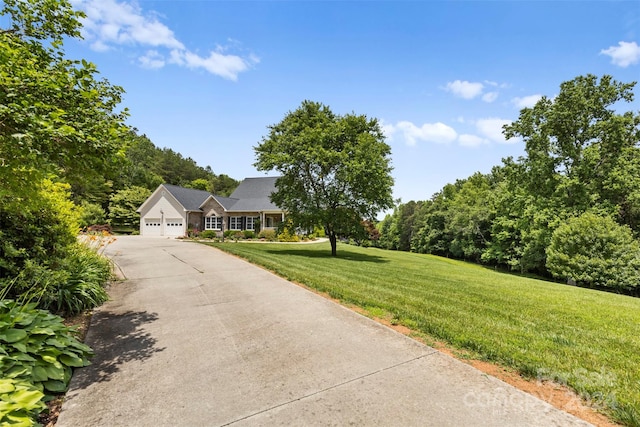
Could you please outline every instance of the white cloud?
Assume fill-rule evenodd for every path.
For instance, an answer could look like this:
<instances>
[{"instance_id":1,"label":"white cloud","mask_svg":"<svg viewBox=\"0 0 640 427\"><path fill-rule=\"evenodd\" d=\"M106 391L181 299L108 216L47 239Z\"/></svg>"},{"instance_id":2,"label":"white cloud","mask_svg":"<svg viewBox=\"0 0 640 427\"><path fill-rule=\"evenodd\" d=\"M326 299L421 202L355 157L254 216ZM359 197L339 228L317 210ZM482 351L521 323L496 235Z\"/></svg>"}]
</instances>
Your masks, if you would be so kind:
<instances>
[{"instance_id":1,"label":"white cloud","mask_svg":"<svg viewBox=\"0 0 640 427\"><path fill-rule=\"evenodd\" d=\"M386 138L390 140L393 140L394 134L396 130L394 125L390 123L386 123L382 118L380 122L381 129Z\"/></svg>"},{"instance_id":2,"label":"white cloud","mask_svg":"<svg viewBox=\"0 0 640 427\"><path fill-rule=\"evenodd\" d=\"M174 48L184 49L184 45L175 37L173 31L153 16L143 16L140 8L132 4L110 0L89 0L76 3L87 14L83 21L83 31L85 38L90 40L95 39L100 45L105 46L125 44L136 44L146 46Z\"/></svg>"},{"instance_id":3,"label":"white cloud","mask_svg":"<svg viewBox=\"0 0 640 427\"><path fill-rule=\"evenodd\" d=\"M468 147L476 147L484 144L488 144L489 142L488 140L480 137L476 135L466 134L461 134L458 139L460 145Z\"/></svg>"},{"instance_id":4,"label":"white cloud","mask_svg":"<svg viewBox=\"0 0 640 427\"><path fill-rule=\"evenodd\" d=\"M145 55L140 57L139 60L140 63L143 68L156 69L164 67L165 63L164 57L161 54L154 50L149 50Z\"/></svg>"},{"instance_id":5,"label":"white cloud","mask_svg":"<svg viewBox=\"0 0 640 427\"><path fill-rule=\"evenodd\" d=\"M246 58L236 55L223 53L229 48L218 45L208 56L203 57L187 49L170 28L164 24L152 13L145 14L137 4L125 1L111 0L72 0L74 5L85 12L87 17L83 19L83 36L91 42L92 49L99 51L105 51L119 46L150 47L154 48L138 58L140 65L146 68L163 68L167 62L159 49L167 49L170 58L168 62L192 69L201 68L212 74L235 81L239 73L247 70L253 65L259 63L259 58L254 55L250 55ZM237 41L231 40L234 46L240 45Z\"/></svg>"},{"instance_id":6,"label":"white cloud","mask_svg":"<svg viewBox=\"0 0 640 427\"><path fill-rule=\"evenodd\" d=\"M491 141L501 143L514 143L518 141L514 139L507 141L502 133L502 127L506 124L510 124L511 120L502 119L498 118L489 118L485 119L481 119L476 121L476 128L479 133L483 136Z\"/></svg>"},{"instance_id":7,"label":"white cloud","mask_svg":"<svg viewBox=\"0 0 640 427\"><path fill-rule=\"evenodd\" d=\"M496 100L499 94L497 93L499 92L489 92L484 94L483 93L482 100L485 102L490 103Z\"/></svg>"},{"instance_id":8,"label":"white cloud","mask_svg":"<svg viewBox=\"0 0 640 427\"><path fill-rule=\"evenodd\" d=\"M521 97L516 97L512 99L512 103L519 109L526 108L530 108L534 107L537 102L542 98L542 94L534 94L529 96Z\"/></svg>"},{"instance_id":9,"label":"white cloud","mask_svg":"<svg viewBox=\"0 0 640 427\"><path fill-rule=\"evenodd\" d=\"M418 141L432 142L437 143L449 143L453 141L457 138L457 134L454 129L440 122L434 123L426 123L419 127L408 121L400 121L395 125L383 123L382 127L383 131L388 138L393 140L396 134L400 134L409 146L415 146Z\"/></svg>"},{"instance_id":10,"label":"white cloud","mask_svg":"<svg viewBox=\"0 0 640 427\"><path fill-rule=\"evenodd\" d=\"M458 80L452 82L448 82L443 89L453 94L458 97L465 99L473 99L481 95L482 95L481 99L485 102L490 103L496 100L499 94L498 91L484 92L485 84L491 87L504 87L495 82L485 80L484 83L478 82L473 82Z\"/></svg>"},{"instance_id":11,"label":"white cloud","mask_svg":"<svg viewBox=\"0 0 640 427\"><path fill-rule=\"evenodd\" d=\"M208 57L203 57L192 52L175 50L171 52L171 58L174 63L185 66L192 69L198 68L202 68L211 73L231 80L236 81L239 73L247 70L258 58L251 58L247 60L235 55L226 55L214 51L210 52Z\"/></svg>"},{"instance_id":12,"label":"white cloud","mask_svg":"<svg viewBox=\"0 0 640 427\"><path fill-rule=\"evenodd\" d=\"M457 80L453 82L448 82L446 85L445 90L452 93L456 96L460 97L464 99L472 99L476 97L481 94L484 88L484 84L477 82L472 82Z\"/></svg>"},{"instance_id":13,"label":"white cloud","mask_svg":"<svg viewBox=\"0 0 640 427\"><path fill-rule=\"evenodd\" d=\"M607 49L600 50L600 53L611 57L611 62L615 65L625 68L640 61L640 46L635 42L628 42L620 41L617 46L612 46Z\"/></svg>"}]
</instances>

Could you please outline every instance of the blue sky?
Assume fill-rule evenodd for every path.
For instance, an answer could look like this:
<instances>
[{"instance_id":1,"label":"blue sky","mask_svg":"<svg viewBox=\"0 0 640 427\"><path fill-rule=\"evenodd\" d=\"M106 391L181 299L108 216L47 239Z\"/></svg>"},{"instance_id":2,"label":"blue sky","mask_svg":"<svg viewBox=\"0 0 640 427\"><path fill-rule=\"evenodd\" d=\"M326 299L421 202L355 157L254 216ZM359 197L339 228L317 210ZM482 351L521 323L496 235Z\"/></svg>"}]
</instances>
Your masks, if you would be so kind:
<instances>
[{"instance_id":1,"label":"blue sky","mask_svg":"<svg viewBox=\"0 0 640 427\"><path fill-rule=\"evenodd\" d=\"M500 126L518 118L520 108L532 105L542 95L554 97L561 83L583 74L610 75L623 83L640 80L640 4L636 1L271 1L187 1L73 0L74 6L87 12L83 41L71 41L65 46L69 57L94 61L104 78L126 89L123 105L131 111L130 124L160 147L169 147L205 166L238 179L264 175L252 166L255 160L253 148L268 133L267 126L277 123L305 99L326 103L336 114L357 113L380 119L393 152L394 197L403 201L428 199L446 184L478 172L487 173L505 157L523 155L523 142L503 140ZM640 110L638 98L623 110Z\"/></svg>"}]
</instances>

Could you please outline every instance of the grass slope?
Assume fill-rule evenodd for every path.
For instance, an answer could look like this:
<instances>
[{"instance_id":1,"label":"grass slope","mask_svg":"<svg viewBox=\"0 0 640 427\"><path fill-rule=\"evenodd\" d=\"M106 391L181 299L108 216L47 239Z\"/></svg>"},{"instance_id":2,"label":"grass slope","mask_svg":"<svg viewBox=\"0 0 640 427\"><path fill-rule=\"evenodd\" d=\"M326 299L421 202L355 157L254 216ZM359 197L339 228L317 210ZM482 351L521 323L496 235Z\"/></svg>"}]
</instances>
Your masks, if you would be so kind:
<instances>
[{"instance_id":1,"label":"grass slope","mask_svg":"<svg viewBox=\"0 0 640 427\"><path fill-rule=\"evenodd\" d=\"M434 256L340 245L337 258L330 257L330 248L327 243L297 245L224 243L212 245L263 266L286 278L326 293L342 301L360 306L378 316L382 313L415 330L449 343L456 347L475 351L481 358L515 368L525 376L554 380L568 385L618 421L628 425L640 425L640 299L557 284L501 273L476 265Z\"/></svg>"}]
</instances>

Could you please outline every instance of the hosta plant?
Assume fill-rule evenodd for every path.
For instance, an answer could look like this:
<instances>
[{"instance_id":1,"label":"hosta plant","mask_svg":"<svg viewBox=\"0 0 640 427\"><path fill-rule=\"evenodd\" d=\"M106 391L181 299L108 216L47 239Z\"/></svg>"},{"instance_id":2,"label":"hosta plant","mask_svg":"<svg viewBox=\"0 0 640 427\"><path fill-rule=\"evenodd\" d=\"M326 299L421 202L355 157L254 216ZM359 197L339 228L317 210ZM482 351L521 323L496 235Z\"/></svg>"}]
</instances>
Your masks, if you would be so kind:
<instances>
[{"instance_id":1,"label":"hosta plant","mask_svg":"<svg viewBox=\"0 0 640 427\"><path fill-rule=\"evenodd\" d=\"M53 394L63 392L67 389L72 373L72 368L87 366L93 353L91 349L77 339L73 328L64 325L62 318L46 311L35 308L36 304L21 305L11 300L2 300L0 304L0 378L4 380L0 381L0 424L30 425L19 421L37 415L44 407L42 401Z\"/></svg>"}]
</instances>

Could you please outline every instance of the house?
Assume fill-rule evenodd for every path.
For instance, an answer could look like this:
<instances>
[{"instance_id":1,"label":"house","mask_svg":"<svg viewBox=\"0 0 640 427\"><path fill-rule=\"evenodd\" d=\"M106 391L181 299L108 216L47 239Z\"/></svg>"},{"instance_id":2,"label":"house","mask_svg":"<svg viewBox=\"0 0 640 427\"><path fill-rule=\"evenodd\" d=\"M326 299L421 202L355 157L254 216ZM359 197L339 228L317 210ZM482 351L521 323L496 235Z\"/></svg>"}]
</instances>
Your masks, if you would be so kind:
<instances>
[{"instance_id":1,"label":"house","mask_svg":"<svg viewBox=\"0 0 640 427\"><path fill-rule=\"evenodd\" d=\"M273 229L284 219L284 212L270 201L270 196L275 190L276 177L245 178L229 197L216 196L206 191L180 187L175 185L161 184L137 210L140 214L140 234L144 236L157 236L176 237L185 236L188 230L215 230L220 234L226 230L255 230L259 225L259 231Z\"/></svg>"}]
</instances>

